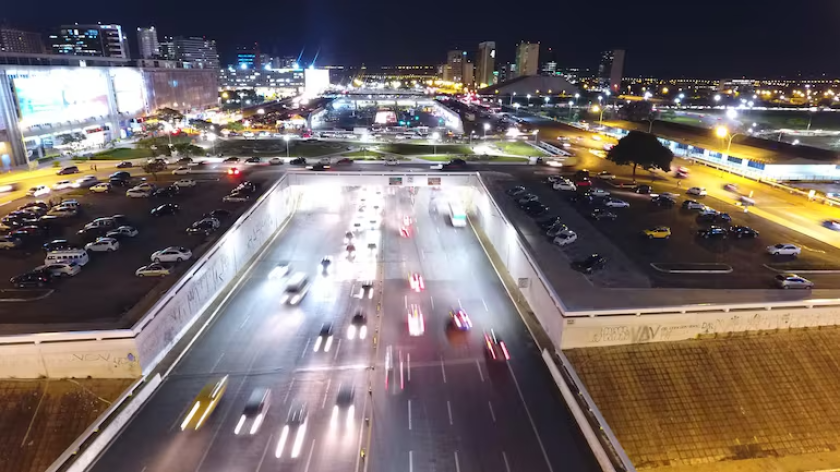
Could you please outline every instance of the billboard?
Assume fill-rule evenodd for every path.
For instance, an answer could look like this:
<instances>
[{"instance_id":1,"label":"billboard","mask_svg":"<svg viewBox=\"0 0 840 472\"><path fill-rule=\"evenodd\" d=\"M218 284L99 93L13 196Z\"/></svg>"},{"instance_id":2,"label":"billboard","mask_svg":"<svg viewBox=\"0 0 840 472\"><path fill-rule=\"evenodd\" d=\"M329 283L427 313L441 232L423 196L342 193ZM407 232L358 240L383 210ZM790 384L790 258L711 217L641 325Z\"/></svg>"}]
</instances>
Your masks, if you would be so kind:
<instances>
[{"instance_id":1,"label":"billboard","mask_svg":"<svg viewBox=\"0 0 840 472\"><path fill-rule=\"evenodd\" d=\"M22 73L11 71L7 72L11 77L20 112L21 124L24 128L42 124L88 119L109 114L107 69L96 69L78 68L76 69L49 69Z\"/></svg>"},{"instance_id":2,"label":"billboard","mask_svg":"<svg viewBox=\"0 0 840 472\"><path fill-rule=\"evenodd\" d=\"M119 113L133 114L143 110L145 105L144 95L145 89L143 75L139 69L131 68L113 68L111 72L117 103L117 109Z\"/></svg>"}]
</instances>

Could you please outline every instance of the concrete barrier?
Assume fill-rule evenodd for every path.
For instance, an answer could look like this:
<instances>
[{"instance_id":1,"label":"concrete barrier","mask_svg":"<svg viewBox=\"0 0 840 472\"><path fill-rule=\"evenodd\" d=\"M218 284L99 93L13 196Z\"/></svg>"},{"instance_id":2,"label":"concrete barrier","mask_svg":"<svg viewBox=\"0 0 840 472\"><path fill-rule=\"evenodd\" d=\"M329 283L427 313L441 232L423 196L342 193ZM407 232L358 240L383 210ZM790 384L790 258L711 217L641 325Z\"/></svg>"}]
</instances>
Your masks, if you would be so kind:
<instances>
[{"instance_id":1,"label":"concrete barrier","mask_svg":"<svg viewBox=\"0 0 840 472\"><path fill-rule=\"evenodd\" d=\"M156 390L162 381L159 373L147 381L143 379L139 380L128 389L79 436L51 465L45 472L56 472L60 470L67 472L84 472L108 445L120 432L134 414Z\"/></svg>"},{"instance_id":2,"label":"concrete barrier","mask_svg":"<svg viewBox=\"0 0 840 472\"><path fill-rule=\"evenodd\" d=\"M285 175L277 182L245 213L224 234L152 307L132 328L120 330L32 334L0 337L0 378L76 377L119 378L137 378L148 374L192 325L201 313L293 212L298 197Z\"/></svg>"}]
</instances>

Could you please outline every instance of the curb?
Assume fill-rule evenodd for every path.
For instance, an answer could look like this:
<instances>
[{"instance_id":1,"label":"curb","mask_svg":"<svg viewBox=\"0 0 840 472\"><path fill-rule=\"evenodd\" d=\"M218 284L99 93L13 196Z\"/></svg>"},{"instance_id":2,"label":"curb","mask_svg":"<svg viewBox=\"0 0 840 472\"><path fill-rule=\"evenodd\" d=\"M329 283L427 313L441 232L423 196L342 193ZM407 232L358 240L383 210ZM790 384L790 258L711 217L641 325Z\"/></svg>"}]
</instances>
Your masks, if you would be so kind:
<instances>
[{"instance_id":1,"label":"curb","mask_svg":"<svg viewBox=\"0 0 840 472\"><path fill-rule=\"evenodd\" d=\"M800 274L840 274L840 269L804 269L800 270L796 269L778 269L771 266L767 264L763 264L764 267L774 272L781 273L788 273L788 272Z\"/></svg>"},{"instance_id":2,"label":"curb","mask_svg":"<svg viewBox=\"0 0 840 472\"><path fill-rule=\"evenodd\" d=\"M658 272L674 274L728 274L734 271L732 267L724 264L695 264L699 266L705 265L726 267L726 269L676 269L672 270L659 267L657 263L650 263L650 266Z\"/></svg>"}]
</instances>

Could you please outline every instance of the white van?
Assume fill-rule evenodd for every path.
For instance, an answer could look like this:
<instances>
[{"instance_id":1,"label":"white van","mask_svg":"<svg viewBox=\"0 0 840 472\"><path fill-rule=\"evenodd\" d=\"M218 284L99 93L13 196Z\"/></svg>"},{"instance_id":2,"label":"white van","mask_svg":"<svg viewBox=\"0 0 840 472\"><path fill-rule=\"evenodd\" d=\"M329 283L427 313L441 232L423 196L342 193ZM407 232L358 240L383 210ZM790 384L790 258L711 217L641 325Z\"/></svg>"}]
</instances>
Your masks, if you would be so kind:
<instances>
[{"instance_id":1,"label":"white van","mask_svg":"<svg viewBox=\"0 0 840 472\"><path fill-rule=\"evenodd\" d=\"M86 265L89 261L89 257L87 251L80 249L70 249L68 250L54 251L48 253L44 261L44 265L48 265L60 263L66 264L75 263L80 266Z\"/></svg>"},{"instance_id":2,"label":"white van","mask_svg":"<svg viewBox=\"0 0 840 472\"><path fill-rule=\"evenodd\" d=\"M294 305L298 304L306 294L309 288L309 281L307 275L301 272L297 272L291 276L288 282L284 293L282 297L282 302Z\"/></svg>"}]
</instances>

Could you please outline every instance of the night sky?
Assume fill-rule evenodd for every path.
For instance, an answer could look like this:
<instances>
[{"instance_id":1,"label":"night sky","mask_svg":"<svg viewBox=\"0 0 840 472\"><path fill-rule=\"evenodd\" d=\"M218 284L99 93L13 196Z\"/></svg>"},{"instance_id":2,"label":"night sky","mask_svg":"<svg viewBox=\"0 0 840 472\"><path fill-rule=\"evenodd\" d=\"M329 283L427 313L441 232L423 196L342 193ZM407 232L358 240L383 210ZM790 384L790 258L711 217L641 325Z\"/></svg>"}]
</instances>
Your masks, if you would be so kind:
<instances>
[{"instance_id":1,"label":"night sky","mask_svg":"<svg viewBox=\"0 0 840 472\"><path fill-rule=\"evenodd\" d=\"M449 2L399 2L391 0L307 0L295 2L280 0L251 0L247 2L179 2L152 0L117 2L49 0L26 1L12 0L15 7L5 9L3 19L12 26L44 32L63 23L118 23L127 29L133 54L137 53L135 27L155 25L161 35L204 36L217 41L223 63L232 62L236 46L259 42L263 51L280 55L296 55L303 49L306 63L320 50L318 64L443 64L447 49L463 48L473 54L479 41L496 40L498 59L513 60L515 44L521 40L542 42L541 60L550 46L559 67L597 67L598 50L627 48L626 76L639 76L720 78L746 76L751 77L840 76L840 0L824 0L745 2L679 2L656 0L641 2L602 0L595 2L538 1L534 2L502 2L498 0Z\"/></svg>"}]
</instances>

